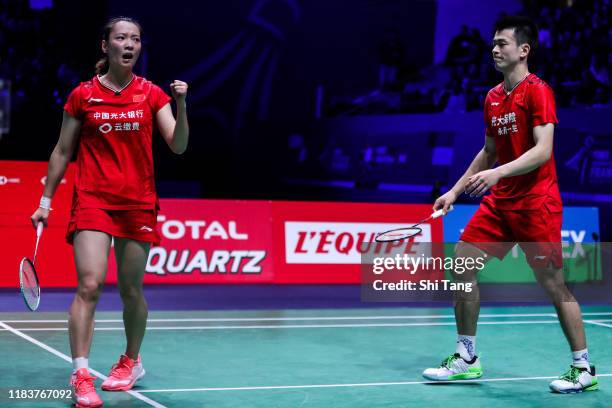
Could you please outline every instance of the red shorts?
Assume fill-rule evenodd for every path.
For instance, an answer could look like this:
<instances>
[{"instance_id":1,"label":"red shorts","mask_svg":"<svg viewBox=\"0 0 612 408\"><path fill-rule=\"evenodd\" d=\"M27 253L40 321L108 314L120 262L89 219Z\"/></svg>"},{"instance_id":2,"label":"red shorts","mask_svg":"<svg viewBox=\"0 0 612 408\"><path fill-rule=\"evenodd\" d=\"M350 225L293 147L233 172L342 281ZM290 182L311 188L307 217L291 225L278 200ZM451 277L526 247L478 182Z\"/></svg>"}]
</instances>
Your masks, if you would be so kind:
<instances>
[{"instance_id":1,"label":"red shorts","mask_svg":"<svg viewBox=\"0 0 612 408\"><path fill-rule=\"evenodd\" d=\"M77 208L72 211L66 237L67 242L72 245L75 232L81 230L94 230L104 232L114 237L124 238L151 243L158 246L160 242L160 236L157 230L157 212L153 210L110 210L91 208Z\"/></svg>"},{"instance_id":2,"label":"red shorts","mask_svg":"<svg viewBox=\"0 0 612 408\"><path fill-rule=\"evenodd\" d=\"M551 264L555 268L562 268L561 232L562 218L562 207L556 202L548 200L538 209L507 210L496 209L495 202L491 197L485 197L477 211L469 222L460 238L461 241L465 241L502 260L517 242L526 254L527 261L532 268L548 268Z\"/></svg>"}]
</instances>

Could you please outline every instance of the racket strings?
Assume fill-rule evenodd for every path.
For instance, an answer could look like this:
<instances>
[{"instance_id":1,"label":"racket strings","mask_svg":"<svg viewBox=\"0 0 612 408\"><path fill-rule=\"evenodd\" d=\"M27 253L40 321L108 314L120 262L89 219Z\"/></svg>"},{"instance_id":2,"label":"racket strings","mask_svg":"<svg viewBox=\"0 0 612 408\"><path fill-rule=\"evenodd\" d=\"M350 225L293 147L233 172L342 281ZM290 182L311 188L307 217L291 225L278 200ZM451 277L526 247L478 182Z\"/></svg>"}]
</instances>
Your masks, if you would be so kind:
<instances>
[{"instance_id":1,"label":"racket strings","mask_svg":"<svg viewBox=\"0 0 612 408\"><path fill-rule=\"evenodd\" d=\"M23 296L26 303L31 310L35 310L38 306L40 295L40 289L36 275L35 269L28 259L23 259L20 272L21 287Z\"/></svg>"},{"instance_id":2,"label":"racket strings","mask_svg":"<svg viewBox=\"0 0 612 408\"><path fill-rule=\"evenodd\" d=\"M395 241L399 241L407 239L418 235L422 233L422 229L418 227L414 226L413 227L401 228L384 232L376 236L375 240L379 242Z\"/></svg>"}]
</instances>

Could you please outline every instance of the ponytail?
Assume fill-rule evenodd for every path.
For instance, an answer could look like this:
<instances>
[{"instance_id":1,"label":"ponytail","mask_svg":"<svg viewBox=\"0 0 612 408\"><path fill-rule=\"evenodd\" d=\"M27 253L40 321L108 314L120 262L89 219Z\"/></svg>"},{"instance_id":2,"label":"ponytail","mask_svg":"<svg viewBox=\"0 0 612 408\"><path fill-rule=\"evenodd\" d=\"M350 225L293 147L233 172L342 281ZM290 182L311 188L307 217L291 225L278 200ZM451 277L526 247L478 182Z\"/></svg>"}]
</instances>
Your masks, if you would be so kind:
<instances>
[{"instance_id":1,"label":"ponytail","mask_svg":"<svg viewBox=\"0 0 612 408\"><path fill-rule=\"evenodd\" d=\"M95 71L96 75L101 75L107 72L109 68L109 65L108 58L105 54L100 60L99 59L95 66Z\"/></svg>"}]
</instances>

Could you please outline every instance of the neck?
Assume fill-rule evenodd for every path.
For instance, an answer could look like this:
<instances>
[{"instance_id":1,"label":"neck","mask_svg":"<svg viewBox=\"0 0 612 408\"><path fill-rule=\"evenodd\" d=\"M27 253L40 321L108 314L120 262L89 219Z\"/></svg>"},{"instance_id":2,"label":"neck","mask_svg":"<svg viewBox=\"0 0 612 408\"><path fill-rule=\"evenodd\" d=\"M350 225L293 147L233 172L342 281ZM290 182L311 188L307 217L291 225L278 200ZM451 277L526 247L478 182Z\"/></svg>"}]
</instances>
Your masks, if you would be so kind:
<instances>
[{"instance_id":1,"label":"neck","mask_svg":"<svg viewBox=\"0 0 612 408\"><path fill-rule=\"evenodd\" d=\"M504 89L508 92L514 88L517 84L529 75L528 68L526 64L518 64L513 70L508 73L504 73Z\"/></svg>"},{"instance_id":2,"label":"neck","mask_svg":"<svg viewBox=\"0 0 612 408\"><path fill-rule=\"evenodd\" d=\"M102 75L102 77L105 81L107 83L117 88L121 88L123 87L132 80L133 74L132 70L119 69L115 69L109 68L106 74Z\"/></svg>"}]
</instances>

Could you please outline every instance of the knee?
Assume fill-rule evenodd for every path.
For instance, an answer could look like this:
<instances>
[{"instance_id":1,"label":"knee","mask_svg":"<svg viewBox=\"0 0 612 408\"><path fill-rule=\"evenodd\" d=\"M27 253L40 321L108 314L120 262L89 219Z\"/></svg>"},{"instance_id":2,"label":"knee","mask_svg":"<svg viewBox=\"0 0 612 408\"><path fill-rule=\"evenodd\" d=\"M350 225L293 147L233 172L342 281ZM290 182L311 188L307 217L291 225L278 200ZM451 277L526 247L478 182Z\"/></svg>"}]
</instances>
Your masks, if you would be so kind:
<instances>
[{"instance_id":1,"label":"knee","mask_svg":"<svg viewBox=\"0 0 612 408\"><path fill-rule=\"evenodd\" d=\"M553 292L565 288L565 283L563 278L558 271L550 269L534 269L536 279L543 289Z\"/></svg>"},{"instance_id":2,"label":"knee","mask_svg":"<svg viewBox=\"0 0 612 408\"><path fill-rule=\"evenodd\" d=\"M542 285L543 288L547 296L553 303L568 302L575 302L576 300L572 293L569 290L565 284L560 285L555 283L548 285Z\"/></svg>"},{"instance_id":3,"label":"knee","mask_svg":"<svg viewBox=\"0 0 612 408\"><path fill-rule=\"evenodd\" d=\"M475 270L467 270L459 269L459 270L455 268L451 272L451 274L454 280L458 282L469 282L475 284L477 284L477 274Z\"/></svg>"},{"instance_id":4,"label":"knee","mask_svg":"<svg viewBox=\"0 0 612 408\"><path fill-rule=\"evenodd\" d=\"M539 284L550 298L556 301L572 301L573 297L569 291L562 276L560 271L554 270L540 270L536 272L536 278Z\"/></svg>"},{"instance_id":5,"label":"knee","mask_svg":"<svg viewBox=\"0 0 612 408\"><path fill-rule=\"evenodd\" d=\"M477 274L478 270L473 261L467 262L468 259L475 259L482 256L481 251L471 245L464 242L458 242L455 247L454 258L454 266L451 271L452 276L456 281L469 282L475 283L477 280Z\"/></svg>"},{"instance_id":6,"label":"knee","mask_svg":"<svg viewBox=\"0 0 612 408\"><path fill-rule=\"evenodd\" d=\"M137 300L143 297L142 285L130 285L122 284L119 289L121 298L124 302L128 302L132 301Z\"/></svg>"},{"instance_id":7,"label":"knee","mask_svg":"<svg viewBox=\"0 0 612 408\"><path fill-rule=\"evenodd\" d=\"M100 296L103 287L103 283L95 279L83 279L79 281L78 292L78 296L84 300L88 302L97 302Z\"/></svg>"}]
</instances>

